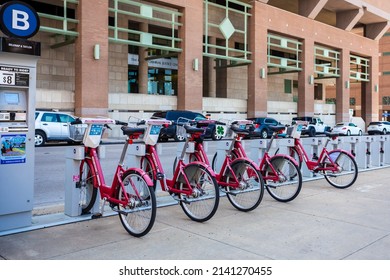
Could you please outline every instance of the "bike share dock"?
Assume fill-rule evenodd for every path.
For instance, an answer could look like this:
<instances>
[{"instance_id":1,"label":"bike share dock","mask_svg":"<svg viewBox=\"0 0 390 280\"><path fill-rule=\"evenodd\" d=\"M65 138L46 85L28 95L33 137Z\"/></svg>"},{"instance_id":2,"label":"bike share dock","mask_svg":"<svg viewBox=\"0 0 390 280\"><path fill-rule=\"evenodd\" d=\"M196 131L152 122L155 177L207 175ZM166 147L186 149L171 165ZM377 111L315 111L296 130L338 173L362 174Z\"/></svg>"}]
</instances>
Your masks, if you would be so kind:
<instances>
[{"instance_id":1,"label":"bike share dock","mask_svg":"<svg viewBox=\"0 0 390 280\"><path fill-rule=\"evenodd\" d=\"M69 217L61 213L34 217L34 226L27 229L10 232L1 232L0 245L0 256L5 259L141 259L149 260L160 259L188 260L193 259L262 259L266 260L343 259L390 260L390 255L390 208L390 189L388 183L390 179L389 142L379 136L379 146L384 150L382 158L384 163L378 167L373 166L360 170L356 183L349 188L340 190L330 186L324 179L305 177L301 192L296 199L288 203L277 202L265 192L263 200L258 208L251 212L245 213L235 210L225 197L221 197L220 205L215 216L205 223L197 223L189 220L179 207L158 207L155 225L147 235L141 238L133 238L125 232L120 224L116 215L94 220L82 217ZM343 145L345 150L353 144L343 141L336 145ZM248 152L251 148L251 140L245 143ZM209 146L210 153L217 148ZM370 146L372 154L374 146Z\"/></svg>"}]
</instances>

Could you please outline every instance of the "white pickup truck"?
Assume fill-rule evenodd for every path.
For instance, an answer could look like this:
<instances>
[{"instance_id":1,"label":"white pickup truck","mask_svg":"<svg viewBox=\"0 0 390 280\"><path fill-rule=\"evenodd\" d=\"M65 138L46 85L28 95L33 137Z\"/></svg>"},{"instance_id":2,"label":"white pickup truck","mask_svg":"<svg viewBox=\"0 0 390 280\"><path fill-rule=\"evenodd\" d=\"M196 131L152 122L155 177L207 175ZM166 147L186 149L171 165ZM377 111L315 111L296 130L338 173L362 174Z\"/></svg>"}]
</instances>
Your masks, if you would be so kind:
<instances>
[{"instance_id":1,"label":"white pickup truck","mask_svg":"<svg viewBox=\"0 0 390 280\"><path fill-rule=\"evenodd\" d=\"M318 117L296 117L292 119L292 124L300 124L302 125L302 129L301 134L303 135L307 135L311 137L313 137L317 134L323 134L327 131L330 131L330 127L325 125L322 120Z\"/></svg>"}]
</instances>

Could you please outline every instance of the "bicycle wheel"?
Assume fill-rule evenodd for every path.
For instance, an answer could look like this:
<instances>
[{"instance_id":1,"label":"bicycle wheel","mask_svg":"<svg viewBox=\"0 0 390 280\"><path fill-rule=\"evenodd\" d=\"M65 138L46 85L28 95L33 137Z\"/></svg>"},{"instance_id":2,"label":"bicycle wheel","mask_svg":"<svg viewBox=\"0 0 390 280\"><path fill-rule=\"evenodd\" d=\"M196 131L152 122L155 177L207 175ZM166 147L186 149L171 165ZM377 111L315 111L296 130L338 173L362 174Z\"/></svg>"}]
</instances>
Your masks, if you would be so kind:
<instances>
[{"instance_id":1,"label":"bicycle wheel","mask_svg":"<svg viewBox=\"0 0 390 280\"><path fill-rule=\"evenodd\" d=\"M334 150L329 152L329 156L334 162L337 166L338 170L337 172L328 171L324 171L324 176L327 181L333 186L337 188L346 188L352 185L356 181L358 174L358 168L355 159L348 154L344 151L338 151ZM326 160L322 163L324 167L328 167L333 166L328 159L324 159Z\"/></svg>"},{"instance_id":2,"label":"bicycle wheel","mask_svg":"<svg viewBox=\"0 0 390 280\"><path fill-rule=\"evenodd\" d=\"M118 193L118 200L124 200L124 191L125 191L129 199L129 203L126 205L118 205L120 221L128 233L135 237L139 237L143 236L149 232L153 226L155 220L157 207L155 194L152 187L149 187L140 173L134 170L128 170L122 175L122 180L124 185L124 189L119 186Z\"/></svg>"},{"instance_id":3,"label":"bicycle wheel","mask_svg":"<svg viewBox=\"0 0 390 280\"><path fill-rule=\"evenodd\" d=\"M229 183L234 184L238 182L238 187L228 186L226 188L226 192L228 199L233 206L237 209L241 211L247 212L253 210L258 207L263 197L264 191L264 182L262 177L259 171L250 161L244 160L238 159L240 160L233 161L231 165L231 172L229 169L225 169L229 171L225 174L226 182Z\"/></svg>"},{"instance_id":4,"label":"bicycle wheel","mask_svg":"<svg viewBox=\"0 0 390 280\"><path fill-rule=\"evenodd\" d=\"M151 163L150 159L146 157L142 157L140 161L140 168L147 173L147 174L151 179L153 183L153 189L155 193L156 191L157 179L156 177L155 170L152 163Z\"/></svg>"},{"instance_id":5,"label":"bicycle wheel","mask_svg":"<svg viewBox=\"0 0 390 280\"><path fill-rule=\"evenodd\" d=\"M270 165L266 164L264 171L265 171L263 176L268 193L276 200L282 202L287 202L291 201L297 197L301 189L302 185L302 176L298 166L293 162L290 158L282 156L275 156L270 159Z\"/></svg>"},{"instance_id":6,"label":"bicycle wheel","mask_svg":"<svg viewBox=\"0 0 390 280\"><path fill-rule=\"evenodd\" d=\"M295 147L289 147L289 154L292 158L296 159L295 160L298 164L299 169L301 170L302 166L302 161Z\"/></svg>"},{"instance_id":7,"label":"bicycle wheel","mask_svg":"<svg viewBox=\"0 0 390 280\"><path fill-rule=\"evenodd\" d=\"M208 220L215 214L219 204L219 188L215 177L202 165L195 163L190 163L184 167L184 171L185 175L180 175L176 183L181 191L188 191L189 187L186 181L187 179L193 192L189 195L179 194L180 204L186 215L191 219L198 222L203 222Z\"/></svg>"},{"instance_id":8,"label":"bicycle wheel","mask_svg":"<svg viewBox=\"0 0 390 280\"><path fill-rule=\"evenodd\" d=\"M83 162L81 172L79 176L79 182L77 183L77 187L80 188L80 199L79 204L81 207L81 214L89 214L96 200L98 191L97 192L97 187L94 186L94 176L95 176L91 168L87 162Z\"/></svg>"}]
</instances>

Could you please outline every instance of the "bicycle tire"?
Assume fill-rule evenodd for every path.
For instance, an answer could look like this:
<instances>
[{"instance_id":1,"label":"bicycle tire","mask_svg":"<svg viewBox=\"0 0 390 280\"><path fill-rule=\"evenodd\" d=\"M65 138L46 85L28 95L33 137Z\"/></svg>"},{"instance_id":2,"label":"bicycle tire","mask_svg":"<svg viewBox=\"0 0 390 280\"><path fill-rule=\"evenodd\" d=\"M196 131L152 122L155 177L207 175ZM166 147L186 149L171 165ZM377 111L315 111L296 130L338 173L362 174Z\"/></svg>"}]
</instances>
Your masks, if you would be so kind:
<instances>
[{"instance_id":1,"label":"bicycle tire","mask_svg":"<svg viewBox=\"0 0 390 280\"><path fill-rule=\"evenodd\" d=\"M79 182L78 182L80 190L80 199L79 204L81 207L81 215L90 214L90 211L94 205L96 201L98 191L94 184L94 178L95 174L93 173L93 169L87 161L81 162L82 166L79 177Z\"/></svg>"},{"instance_id":2,"label":"bicycle tire","mask_svg":"<svg viewBox=\"0 0 390 280\"><path fill-rule=\"evenodd\" d=\"M188 186L185 179L187 179L190 184L193 191L191 195L179 194L180 204L186 215L192 220L198 222L204 222L213 217L217 210L219 203L219 187L215 178L206 167L198 163L189 163L184 168L184 173L187 178L184 178L184 174L180 175L176 183L178 188L183 191L188 190Z\"/></svg>"},{"instance_id":3,"label":"bicycle tire","mask_svg":"<svg viewBox=\"0 0 390 280\"><path fill-rule=\"evenodd\" d=\"M141 237L145 235L150 231L154 224L156 216L156 210L157 206L156 199L153 187L147 185L147 184L141 173L134 170L128 170L123 174L122 179L125 189L127 195L130 199L128 205L118 205L119 215L120 220L123 226L129 234L135 237ZM118 200L123 200L123 190L121 186L118 186Z\"/></svg>"},{"instance_id":4,"label":"bicycle tire","mask_svg":"<svg viewBox=\"0 0 390 280\"><path fill-rule=\"evenodd\" d=\"M358 174L358 168L355 159L346 152L334 150L329 152L330 158L335 159L335 163L337 164L340 169L340 171L336 173L324 171L324 176L328 183L334 187L342 189L347 188L354 184L357 178ZM331 164L326 158L321 164L325 167Z\"/></svg>"},{"instance_id":5,"label":"bicycle tire","mask_svg":"<svg viewBox=\"0 0 390 280\"><path fill-rule=\"evenodd\" d=\"M277 155L270 158L270 163L273 168L267 164L264 169L263 180L264 178L267 191L275 200L282 202L288 202L293 200L297 197L301 190L302 186L302 175L299 168L290 158L281 155ZM277 171L278 174L274 174L273 169ZM278 178L275 181L275 176Z\"/></svg>"},{"instance_id":6,"label":"bicycle tire","mask_svg":"<svg viewBox=\"0 0 390 280\"><path fill-rule=\"evenodd\" d=\"M254 164L247 160L243 159L239 159L231 162L231 169L226 169L227 171L223 178L226 179L226 182L236 183L236 177L239 181L239 185L237 188L230 186L226 186L226 191L227 197L230 203L237 209L241 211L246 212L256 209L261 202L263 197L264 191L264 182L259 170Z\"/></svg>"}]
</instances>

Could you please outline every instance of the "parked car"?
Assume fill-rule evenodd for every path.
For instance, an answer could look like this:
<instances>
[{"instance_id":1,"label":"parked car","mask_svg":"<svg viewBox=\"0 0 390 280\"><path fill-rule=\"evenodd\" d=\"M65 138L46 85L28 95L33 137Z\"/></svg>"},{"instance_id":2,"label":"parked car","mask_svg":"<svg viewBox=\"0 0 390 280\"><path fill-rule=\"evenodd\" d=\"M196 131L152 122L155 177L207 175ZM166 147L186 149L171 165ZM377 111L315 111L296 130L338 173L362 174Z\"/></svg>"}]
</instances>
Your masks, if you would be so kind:
<instances>
[{"instance_id":1,"label":"parked car","mask_svg":"<svg viewBox=\"0 0 390 280\"><path fill-rule=\"evenodd\" d=\"M197 121L197 127L204 128L205 133L203 135L207 138L211 138L214 140L219 140L223 138L225 128L219 125L223 124L217 121L209 119L201 113L185 110L170 110L166 111L162 111L154 113L151 118L164 118L174 122L173 124L167 127L163 127L160 132L159 141L168 141L171 137L176 141L184 141L184 136L177 132L177 126L176 124L178 121L185 122L185 120L193 120Z\"/></svg>"},{"instance_id":2,"label":"parked car","mask_svg":"<svg viewBox=\"0 0 390 280\"><path fill-rule=\"evenodd\" d=\"M304 135L308 135L309 137L313 137L317 135L318 134L323 134L331 129L330 128L330 127L324 124L324 122L318 117L314 117L305 116L301 117L294 117L292 120L292 125L297 124L303 125L302 126L301 134Z\"/></svg>"},{"instance_id":3,"label":"parked car","mask_svg":"<svg viewBox=\"0 0 390 280\"><path fill-rule=\"evenodd\" d=\"M69 114L60 112L50 111L35 111L35 146L43 146L46 142L51 141L66 141L72 143L71 139L69 137L69 122L75 121L75 117Z\"/></svg>"},{"instance_id":4,"label":"parked car","mask_svg":"<svg viewBox=\"0 0 390 280\"><path fill-rule=\"evenodd\" d=\"M260 117L258 118L246 118L249 120L253 121L253 125L248 126L247 128L250 132L250 133L247 138L252 138L259 137L265 139L271 137L272 133L273 133L270 128L270 126L279 126L282 124L276 120L277 119L266 117Z\"/></svg>"},{"instance_id":5,"label":"parked car","mask_svg":"<svg viewBox=\"0 0 390 280\"><path fill-rule=\"evenodd\" d=\"M363 134L362 129L357 126L356 124L349 122L340 122L342 123L337 123L332 129L331 131L334 132L339 133L339 135L348 135L346 136L353 135L359 135L359 136Z\"/></svg>"},{"instance_id":6,"label":"parked car","mask_svg":"<svg viewBox=\"0 0 390 280\"><path fill-rule=\"evenodd\" d=\"M370 123L367 128L367 131L369 135L378 134L385 134L390 133L390 122L386 121L378 121L376 122L370 122Z\"/></svg>"}]
</instances>

